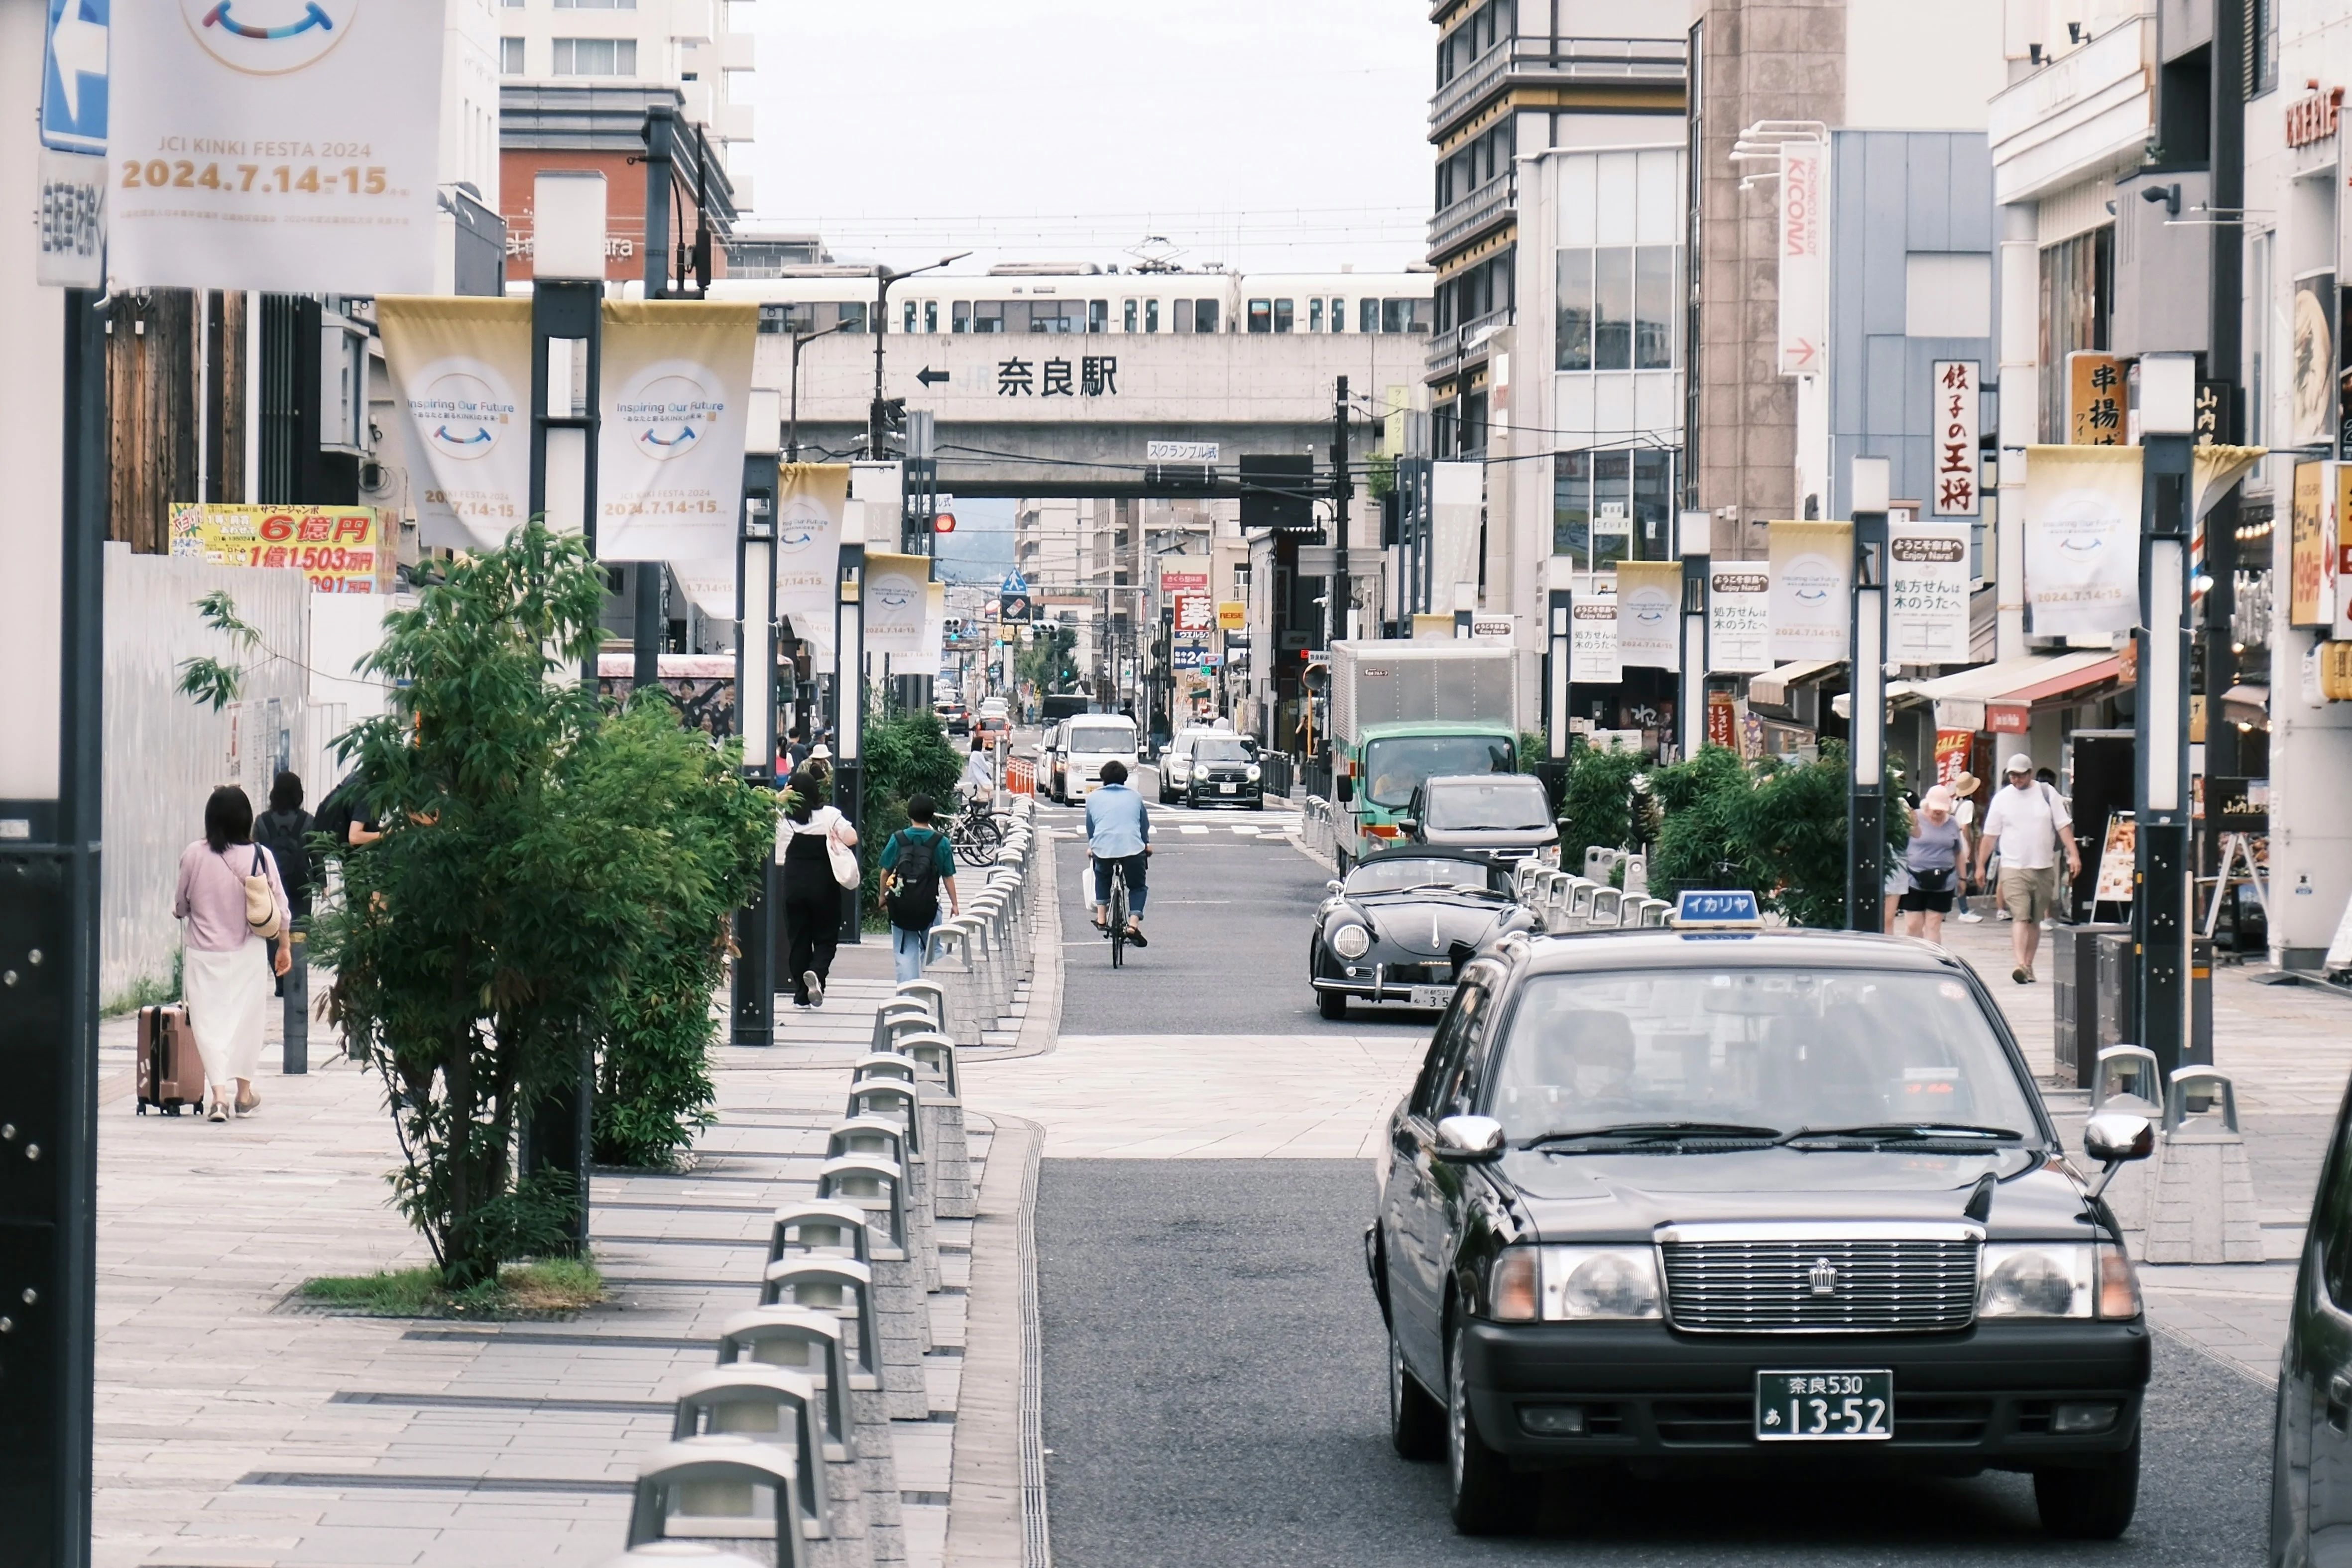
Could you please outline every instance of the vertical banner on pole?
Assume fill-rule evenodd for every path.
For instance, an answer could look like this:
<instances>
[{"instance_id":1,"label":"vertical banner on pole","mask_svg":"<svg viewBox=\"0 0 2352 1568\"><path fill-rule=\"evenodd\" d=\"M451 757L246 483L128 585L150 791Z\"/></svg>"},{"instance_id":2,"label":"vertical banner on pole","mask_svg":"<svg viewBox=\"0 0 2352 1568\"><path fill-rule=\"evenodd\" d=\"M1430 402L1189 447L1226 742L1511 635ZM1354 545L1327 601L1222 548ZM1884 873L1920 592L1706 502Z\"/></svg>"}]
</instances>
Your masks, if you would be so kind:
<instances>
[{"instance_id":1,"label":"vertical banner on pole","mask_svg":"<svg viewBox=\"0 0 2352 1568\"><path fill-rule=\"evenodd\" d=\"M1771 574L1768 563L1749 562L1712 567L1709 574L1708 639L1711 671L1725 674L1760 673L1774 667L1770 643Z\"/></svg>"},{"instance_id":2,"label":"vertical banner on pole","mask_svg":"<svg viewBox=\"0 0 2352 1568\"><path fill-rule=\"evenodd\" d=\"M1615 595L1575 594L1570 604L1570 679L1575 685L1616 686L1622 680L1619 640L1619 608Z\"/></svg>"},{"instance_id":3,"label":"vertical banner on pole","mask_svg":"<svg viewBox=\"0 0 2352 1568\"><path fill-rule=\"evenodd\" d=\"M111 27L110 241L111 286L222 288L300 293L328 289L357 296L425 292L434 288L446 20L442 6L364 0L240 0L234 9L217 0L152 0Z\"/></svg>"},{"instance_id":4,"label":"vertical banner on pole","mask_svg":"<svg viewBox=\"0 0 2352 1568\"><path fill-rule=\"evenodd\" d=\"M401 446L407 457L421 545L469 550L493 550L529 518L530 420L525 405L531 384L531 305L529 300L384 296L377 300L377 320L394 390Z\"/></svg>"},{"instance_id":5,"label":"vertical banner on pole","mask_svg":"<svg viewBox=\"0 0 2352 1568\"><path fill-rule=\"evenodd\" d=\"M1678 645L1683 567L1680 562L1622 562L1616 567L1619 656L1622 667L1675 670L1679 668Z\"/></svg>"},{"instance_id":6,"label":"vertical banner on pole","mask_svg":"<svg viewBox=\"0 0 2352 1568\"><path fill-rule=\"evenodd\" d=\"M1967 522L1890 521L1887 588L1888 658L1907 664L1966 663L1970 658L1970 636L1969 574L1969 526Z\"/></svg>"},{"instance_id":7,"label":"vertical banner on pole","mask_svg":"<svg viewBox=\"0 0 2352 1568\"><path fill-rule=\"evenodd\" d=\"M929 587L928 557L869 552L865 555L866 570L861 595L866 653L908 658L922 653ZM895 667L898 673L905 673L907 667Z\"/></svg>"},{"instance_id":8,"label":"vertical banner on pole","mask_svg":"<svg viewBox=\"0 0 2352 1568\"><path fill-rule=\"evenodd\" d=\"M776 499L776 615L791 622L794 636L811 646L816 669L827 668L831 662L838 596L843 514L847 502L850 471L847 465L789 464L780 466Z\"/></svg>"},{"instance_id":9,"label":"vertical banner on pole","mask_svg":"<svg viewBox=\"0 0 2352 1568\"><path fill-rule=\"evenodd\" d=\"M2030 630L2035 636L2105 636L2130 629L2138 620L2138 542L2141 511L2141 449L2134 447L2035 446L2027 447L2028 475L2025 523L2025 565Z\"/></svg>"},{"instance_id":10,"label":"vertical banner on pole","mask_svg":"<svg viewBox=\"0 0 2352 1568\"><path fill-rule=\"evenodd\" d=\"M1851 597L1852 526L1849 522L1775 521L1768 525L1770 574L1770 655L1776 662L1841 659L1846 655Z\"/></svg>"},{"instance_id":11,"label":"vertical banner on pole","mask_svg":"<svg viewBox=\"0 0 2352 1568\"><path fill-rule=\"evenodd\" d=\"M756 302L607 301L603 303L602 374L605 395L599 447L597 554L601 560L684 562L732 560L758 317Z\"/></svg>"},{"instance_id":12,"label":"vertical banner on pole","mask_svg":"<svg viewBox=\"0 0 2352 1568\"><path fill-rule=\"evenodd\" d=\"M1827 218L1827 148L1819 142L1792 140L1781 142L1779 197L1779 275L1778 358L1780 375L1816 375L1825 368L1828 304L1825 229Z\"/></svg>"},{"instance_id":13,"label":"vertical banner on pole","mask_svg":"<svg viewBox=\"0 0 2352 1568\"><path fill-rule=\"evenodd\" d=\"M944 647L946 614L945 584L932 581L925 585L924 614L916 660L910 667L910 673L931 679L940 669Z\"/></svg>"}]
</instances>

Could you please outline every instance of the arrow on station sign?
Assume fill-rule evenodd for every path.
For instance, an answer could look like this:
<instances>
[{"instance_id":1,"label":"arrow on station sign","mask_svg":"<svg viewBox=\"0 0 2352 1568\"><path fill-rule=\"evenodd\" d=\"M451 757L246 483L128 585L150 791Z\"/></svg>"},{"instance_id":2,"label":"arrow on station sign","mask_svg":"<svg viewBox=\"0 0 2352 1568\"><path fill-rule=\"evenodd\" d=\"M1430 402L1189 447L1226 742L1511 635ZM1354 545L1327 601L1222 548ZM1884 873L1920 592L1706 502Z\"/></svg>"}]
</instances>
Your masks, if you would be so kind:
<instances>
[{"instance_id":1,"label":"arrow on station sign","mask_svg":"<svg viewBox=\"0 0 2352 1568\"><path fill-rule=\"evenodd\" d=\"M926 365L919 374L917 379L923 385L927 387L939 383L948 383L950 379L950 373L944 371L935 371Z\"/></svg>"}]
</instances>

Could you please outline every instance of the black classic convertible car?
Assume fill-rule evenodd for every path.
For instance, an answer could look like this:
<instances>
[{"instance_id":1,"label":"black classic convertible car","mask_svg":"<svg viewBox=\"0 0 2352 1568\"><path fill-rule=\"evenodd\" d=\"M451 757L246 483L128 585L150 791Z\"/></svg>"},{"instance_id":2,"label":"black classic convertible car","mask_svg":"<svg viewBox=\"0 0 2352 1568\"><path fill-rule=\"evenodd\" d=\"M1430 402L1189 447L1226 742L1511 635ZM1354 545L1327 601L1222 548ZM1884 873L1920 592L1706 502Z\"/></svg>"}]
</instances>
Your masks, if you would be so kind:
<instances>
[{"instance_id":1,"label":"black classic convertible car","mask_svg":"<svg viewBox=\"0 0 2352 1568\"><path fill-rule=\"evenodd\" d=\"M1415 847L1387 851L1357 862L1344 880L1328 883L1329 895L1317 912L1310 949L1310 977L1323 1018L1343 1020L1351 1000L1400 1003L1433 1010L1448 1005L1462 964L1507 933L1538 931L1540 922L1513 898L1510 866L1466 851Z\"/></svg>"},{"instance_id":2,"label":"black classic convertible car","mask_svg":"<svg viewBox=\"0 0 2352 1568\"><path fill-rule=\"evenodd\" d=\"M1832 932L1630 931L1498 943L1467 963L1415 1083L1392 1119L1366 1259L1390 1335L1388 1389L1394 1446L1405 1456L1446 1460L1454 1521L1465 1533L1510 1530L1526 1513L1546 1468L1616 1465L1643 1474L1744 1468L1808 1485L1821 1474L2029 1472L2045 1530L2066 1538L2114 1538L2129 1525L2136 1500L2150 1334L2114 1214L2071 1164L1999 1012L1966 964L1916 943ZM2112 1169L2154 1147L2148 1121L2111 1111L2089 1120L2085 1152Z\"/></svg>"}]
</instances>

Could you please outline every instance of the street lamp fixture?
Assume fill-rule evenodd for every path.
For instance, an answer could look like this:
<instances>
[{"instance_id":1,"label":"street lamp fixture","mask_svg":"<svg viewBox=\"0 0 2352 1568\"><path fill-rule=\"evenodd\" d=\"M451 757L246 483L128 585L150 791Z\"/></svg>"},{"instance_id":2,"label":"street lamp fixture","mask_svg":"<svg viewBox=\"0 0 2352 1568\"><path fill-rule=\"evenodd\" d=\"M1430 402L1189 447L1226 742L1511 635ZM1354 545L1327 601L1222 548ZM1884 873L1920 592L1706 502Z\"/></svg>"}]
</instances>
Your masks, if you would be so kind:
<instances>
[{"instance_id":1,"label":"street lamp fixture","mask_svg":"<svg viewBox=\"0 0 2352 1568\"><path fill-rule=\"evenodd\" d=\"M793 333L791 347L790 406L785 451L785 461L797 463L799 457L797 436L797 400L801 351L810 342L842 331L850 323L837 321L835 325L818 331L803 333L796 331Z\"/></svg>"},{"instance_id":2,"label":"street lamp fixture","mask_svg":"<svg viewBox=\"0 0 2352 1568\"><path fill-rule=\"evenodd\" d=\"M1681 512L1677 521L1677 553L1683 567L1681 616L1679 722L1681 755L1685 759L1696 757L1706 743L1707 592L1714 515L1706 510Z\"/></svg>"},{"instance_id":3,"label":"street lamp fixture","mask_svg":"<svg viewBox=\"0 0 2352 1568\"><path fill-rule=\"evenodd\" d=\"M2143 498L2138 699L2136 709L2135 866L2140 896L2133 900L2134 933L2141 959L2137 982L2142 1039L2168 1077L2186 1063L2189 1040L2189 889L2187 734L2189 624L2190 476L2196 411L2197 360L2191 353L2145 354L2139 362Z\"/></svg>"},{"instance_id":4,"label":"street lamp fixture","mask_svg":"<svg viewBox=\"0 0 2352 1568\"><path fill-rule=\"evenodd\" d=\"M888 288L897 281L942 268L974 254L969 251L946 256L934 263L900 272L883 267L877 268L876 313L872 329L875 339L875 369L866 457L871 461L884 461L883 447L885 420L884 375L884 337L886 330Z\"/></svg>"}]
</instances>

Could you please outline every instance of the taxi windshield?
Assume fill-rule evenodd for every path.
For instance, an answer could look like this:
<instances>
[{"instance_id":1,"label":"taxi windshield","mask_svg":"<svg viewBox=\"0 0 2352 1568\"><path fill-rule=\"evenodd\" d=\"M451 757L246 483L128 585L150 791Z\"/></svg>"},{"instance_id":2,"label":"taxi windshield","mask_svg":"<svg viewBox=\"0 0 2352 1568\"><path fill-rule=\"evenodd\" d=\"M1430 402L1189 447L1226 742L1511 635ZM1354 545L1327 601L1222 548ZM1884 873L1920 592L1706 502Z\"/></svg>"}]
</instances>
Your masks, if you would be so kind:
<instances>
[{"instance_id":1,"label":"taxi windshield","mask_svg":"<svg viewBox=\"0 0 2352 1568\"><path fill-rule=\"evenodd\" d=\"M1491 867L1481 861L1434 858L1423 858L1401 857L1360 863L1349 872L1345 886L1349 894L1401 890L1421 887L1464 888L1475 890L1489 890L1495 873Z\"/></svg>"},{"instance_id":2,"label":"taxi windshield","mask_svg":"<svg viewBox=\"0 0 2352 1568\"><path fill-rule=\"evenodd\" d=\"M1523 985L1492 1074L1491 1114L1515 1142L1618 1128L1695 1122L1794 1133L1805 1130L1936 1126L2038 1139L2038 1123L2009 1057L1970 989L1948 975L1893 971L1682 967L1669 970L1536 975Z\"/></svg>"}]
</instances>

